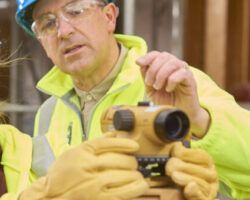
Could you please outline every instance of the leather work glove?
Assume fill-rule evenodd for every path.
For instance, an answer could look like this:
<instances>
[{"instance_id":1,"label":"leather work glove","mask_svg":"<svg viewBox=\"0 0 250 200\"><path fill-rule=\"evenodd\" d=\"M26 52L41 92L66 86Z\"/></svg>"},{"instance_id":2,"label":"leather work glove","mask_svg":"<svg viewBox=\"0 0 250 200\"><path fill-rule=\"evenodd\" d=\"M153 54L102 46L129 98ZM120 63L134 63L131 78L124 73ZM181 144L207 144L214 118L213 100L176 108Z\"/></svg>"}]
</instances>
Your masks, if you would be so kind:
<instances>
[{"instance_id":1,"label":"leather work glove","mask_svg":"<svg viewBox=\"0 0 250 200\"><path fill-rule=\"evenodd\" d=\"M203 150L199 149L190 149L186 148L179 142L174 144L170 152L171 156L170 160L167 163L165 167L167 175L171 177L174 182L178 185L184 188L184 195L187 200L212 200L216 199L218 188L218 181L216 169L212 159L208 153Z\"/></svg>"},{"instance_id":2,"label":"leather work glove","mask_svg":"<svg viewBox=\"0 0 250 200\"><path fill-rule=\"evenodd\" d=\"M131 199L142 195L149 187L140 172L137 171L137 162L133 154L138 150L139 146L137 143L129 139L115 138L108 133L108 136L90 141L83 142L81 145L62 154L49 170L47 175L41 178L37 181L20 195L19 200L39 200L37 199L50 200L112 200Z\"/></svg>"}]
</instances>

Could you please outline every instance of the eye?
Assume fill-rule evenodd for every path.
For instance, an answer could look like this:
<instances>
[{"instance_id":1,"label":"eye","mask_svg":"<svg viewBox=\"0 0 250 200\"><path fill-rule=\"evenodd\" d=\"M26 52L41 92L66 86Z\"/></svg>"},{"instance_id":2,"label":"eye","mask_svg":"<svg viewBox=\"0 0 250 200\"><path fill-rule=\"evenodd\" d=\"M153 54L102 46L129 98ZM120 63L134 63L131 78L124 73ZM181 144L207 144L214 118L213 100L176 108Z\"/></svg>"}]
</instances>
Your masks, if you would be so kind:
<instances>
[{"instance_id":1,"label":"eye","mask_svg":"<svg viewBox=\"0 0 250 200\"><path fill-rule=\"evenodd\" d=\"M70 9L72 10L67 10L67 15L73 17L75 17L81 15L84 11L84 9Z\"/></svg>"},{"instance_id":2,"label":"eye","mask_svg":"<svg viewBox=\"0 0 250 200\"><path fill-rule=\"evenodd\" d=\"M56 20L52 19L48 20L47 21L42 23L40 27L42 31L44 31L52 29L56 26Z\"/></svg>"}]
</instances>

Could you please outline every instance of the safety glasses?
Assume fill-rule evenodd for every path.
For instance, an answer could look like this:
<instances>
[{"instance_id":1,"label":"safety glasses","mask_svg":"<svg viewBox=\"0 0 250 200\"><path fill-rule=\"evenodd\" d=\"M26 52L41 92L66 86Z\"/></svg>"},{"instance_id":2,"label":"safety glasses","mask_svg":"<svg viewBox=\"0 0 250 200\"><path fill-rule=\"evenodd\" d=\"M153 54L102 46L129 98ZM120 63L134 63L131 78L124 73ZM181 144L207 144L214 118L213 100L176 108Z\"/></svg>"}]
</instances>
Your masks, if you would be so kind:
<instances>
[{"instance_id":1,"label":"safety glasses","mask_svg":"<svg viewBox=\"0 0 250 200\"><path fill-rule=\"evenodd\" d=\"M106 1L98 0L77 0L79 1L74 1L67 4L63 6L56 12L58 14L52 13L47 13L43 14L37 19L33 22L31 27L37 38L41 38L51 36L57 34L59 25L58 20L59 17L66 22L71 24L74 25L81 21L82 20L87 16L91 9L98 7L104 7L107 3L104 2Z\"/></svg>"}]
</instances>

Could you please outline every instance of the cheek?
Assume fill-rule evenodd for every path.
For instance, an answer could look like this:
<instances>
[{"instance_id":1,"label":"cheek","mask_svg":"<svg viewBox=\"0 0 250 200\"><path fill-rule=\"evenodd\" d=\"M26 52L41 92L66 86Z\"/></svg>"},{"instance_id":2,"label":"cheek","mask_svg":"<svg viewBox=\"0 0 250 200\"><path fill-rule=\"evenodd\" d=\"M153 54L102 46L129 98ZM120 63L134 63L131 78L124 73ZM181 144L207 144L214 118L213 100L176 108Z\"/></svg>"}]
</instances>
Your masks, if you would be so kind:
<instances>
[{"instance_id":1,"label":"cheek","mask_svg":"<svg viewBox=\"0 0 250 200\"><path fill-rule=\"evenodd\" d=\"M43 41L41 43L42 45L45 50L48 57L54 62L55 62L58 56L57 53L58 52L57 49L58 49L56 43L54 41L47 39L49 40Z\"/></svg>"},{"instance_id":2,"label":"cheek","mask_svg":"<svg viewBox=\"0 0 250 200\"><path fill-rule=\"evenodd\" d=\"M95 38L95 40L97 40L101 37L107 34L108 32L108 26L105 20L102 18L98 16L94 17L90 20L86 20L80 25L78 27L82 33L88 37Z\"/></svg>"}]
</instances>

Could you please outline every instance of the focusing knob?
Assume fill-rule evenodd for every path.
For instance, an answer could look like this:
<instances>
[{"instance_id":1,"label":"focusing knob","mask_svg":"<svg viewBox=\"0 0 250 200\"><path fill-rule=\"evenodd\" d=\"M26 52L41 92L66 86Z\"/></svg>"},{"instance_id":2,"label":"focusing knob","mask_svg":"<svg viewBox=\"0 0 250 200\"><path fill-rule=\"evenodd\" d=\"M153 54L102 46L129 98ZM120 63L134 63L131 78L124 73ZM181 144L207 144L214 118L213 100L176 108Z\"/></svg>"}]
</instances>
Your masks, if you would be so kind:
<instances>
[{"instance_id":1,"label":"focusing knob","mask_svg":"<svg viewBox=\"0 0 250 200\"><path fill-rule=\"evenodd\" d=\"M134 120L135 120L133 112L129 110L119 110L115 112L113 121L115 129L117 130L124 131L132 131L134 127Z\"/></svg>"}]
</instances>

